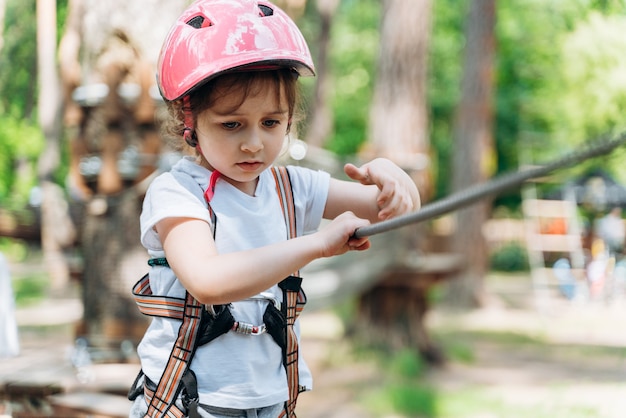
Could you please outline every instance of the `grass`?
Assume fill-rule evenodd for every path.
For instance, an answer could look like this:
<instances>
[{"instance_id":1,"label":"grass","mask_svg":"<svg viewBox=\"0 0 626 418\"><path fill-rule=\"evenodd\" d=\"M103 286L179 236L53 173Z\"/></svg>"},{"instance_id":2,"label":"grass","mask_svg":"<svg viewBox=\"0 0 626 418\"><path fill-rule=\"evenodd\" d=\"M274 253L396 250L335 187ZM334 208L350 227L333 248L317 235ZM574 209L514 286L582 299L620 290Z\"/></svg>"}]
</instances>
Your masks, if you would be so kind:
<instances>
[{"instance_id":1,"label":"grass","mask_svg":"<svg viewBox=\"0 0 626 418\"><path fill-rule=\"evenodd\" d=\"M604 416L600 412L589 406L568 404L558 398L558 393L551 402L530 402L523 404L516 402L511 402L495 394L491 394L482 387L465 389L449 394L440 394L438 399L436 415L425 415L429 417L447 418L468 417L493 417L516 418L601 418Z\"/></svg>"},{"instance_id":2,"label":"grass","mask_svg":"<svg viewBox=\"0 0 626 418\"><path fill-rule=\"evenodd\" d=\"M409 416L434 417L436 412L436 405L437 393L435 388L422 378L427 372L427 366L414 350L406 349L393 353L381 348L375 349L362 348L359 351L359 358L376 362L381 371L381 377L383 384L379 387L366 391L362 401L368 409L382 416L391 411Z\"/></svg>"},{"instance_id":3,"label":"grass","mask_svg":"<svg viewBox=\"0 0 626 418\"><path fill-rule=\"evenodd\" d=\"M23 272L19 275L14 274L10 274L13 293L14 298L17 306L21 307L33 304L42 300L47 294L49 286L49 281L47 273L43 270L34 269L28 273ZM38 265L41 263L41 249L30 245L23 241L0 236L0 252L7 261L12 261L16 263L28 264L29 260Z\"/></svg>"},{"instance_id":4,"label":"grass","mask_svg":"<svg viewBox=\"0 0 626 418\"><path fill-rule=\"evenodd\" d=\"M490 381L453 381L442 379L438 371L431 371L414 350L406 349L391 353L389 349L355 346L352 360L374 362L379 372L379 381L375 386L371 385L359 394L359 400L375 417L414 418L471 418L475 417L514 418L603 418L607 417L602 400L577 395L583 383L600 392L605 385L618 394L626 388L626 383L606 378L590 376L587 382L583 381L585 373L613 369L624 364L626 348L590 344L561 344L552 342L544 335L528 335L522 332L454 329L439 329L433 335L445 350L448 362L466 370L475 366L481 353L483 369L486 356L498 356L493 370L504 368L510 371L508 375L519 376L524 375L524 363L539 368L539 372L529 372L530 383L522 379L522 383L503 380L500 385ZM548 369L564 370L543 382L540 376L542 363ZM537 379L536 385L532 384L533 379Z\"/></svg>"},{"instance_id":5,"label":"grass","mask_svg":"<svg viewBox=\"0 0 626 418\"><path fill-rule=\"evenodd\" d=\"M364 398L364 403L370 411L377 413L381 417L387 415L389 411L408 417L437 417L437 409L438 395L436 389L429 385L421 383L415 383L405 382L387 385L381 390L368 393Z\"/></svg>"},{"instance_id":6,"label":"grass","mask_svg":"<svg viewBox=\"0 0 626 418\"><path fill-rule=\"evenodd\" d=\"M43 299L47 293L49 282L45 275L33 275L13 280L12 283L13 291L16 305L21 307L33 304Z\"/></svg>"}]
</instances>

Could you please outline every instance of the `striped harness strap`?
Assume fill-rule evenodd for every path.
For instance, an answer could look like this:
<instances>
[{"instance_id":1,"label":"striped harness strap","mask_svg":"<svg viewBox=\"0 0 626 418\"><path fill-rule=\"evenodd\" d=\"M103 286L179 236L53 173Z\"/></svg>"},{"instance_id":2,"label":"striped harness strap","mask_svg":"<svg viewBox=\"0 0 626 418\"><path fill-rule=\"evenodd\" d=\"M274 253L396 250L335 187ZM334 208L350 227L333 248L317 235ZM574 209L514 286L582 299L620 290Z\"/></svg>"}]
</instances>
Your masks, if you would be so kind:
<instances>
[{"instance_id":1,"label":"striped harness strap","mask_svg":"<svg viewBox=\"0 0 626 418\"><path fill-rule=\"evenodd\" d=\"M177 338L164 371L155 390L148 389L144 384L144 395L149 404L146 417L166 417L181 418L186 416L187 412L177 406L175 402L185 385L183 384L193 373L189 367L196 349L201 343L200 330L207 315L206 309L187 291L184 299L166 296L154 295L150 286L149 275L145 274L134 286L132 291L139 310L146 315L182 320ZM306 302L306 296L301 287L302 277L296 272L279 283L283 296L282 311L286 319L286 331L281 345L283 349L283 362L287 375L289 390L289 399L285 404L285 408L280 418L296 418L295 409L298 394L305 389L299 385L298 358L298 342L294 325ZM289 174L285 167L272 167L272 173L276 183L276 187L287 229L288 240L297 236L295 209ZM184 409L189 410L197 406L198 400L196 394L185 402ZM149 260L151 266L168 266L167 260L163 258ZM209 205L212 220L213 234L215 236L216 217ZM230 328L225 328L222 332L227 332Z\"/></svg>"},{"instance_id":2,"label":"striped harness strap","mask_svg":"<svg viewBox=\"0 0 626 418\"><path fill-rule=\"evenodd\" d=\"M299 384L298 349L298 341L294 326L296 319L300 314L306 302L306 297L301 287L302 279L298 271L278 284L283 291L283 304L286 308L287 331L286 340L286 349L283 353L283 363L286 369L289 389L289 399L285 405L285 409L279 417L296 418L295 409L298 395L304 389ZM288 171L283 167L272 169L281 201L281 205L287 227L288 239L295 238L297 234L294 201Z\"/></svg>"}]
</instances>

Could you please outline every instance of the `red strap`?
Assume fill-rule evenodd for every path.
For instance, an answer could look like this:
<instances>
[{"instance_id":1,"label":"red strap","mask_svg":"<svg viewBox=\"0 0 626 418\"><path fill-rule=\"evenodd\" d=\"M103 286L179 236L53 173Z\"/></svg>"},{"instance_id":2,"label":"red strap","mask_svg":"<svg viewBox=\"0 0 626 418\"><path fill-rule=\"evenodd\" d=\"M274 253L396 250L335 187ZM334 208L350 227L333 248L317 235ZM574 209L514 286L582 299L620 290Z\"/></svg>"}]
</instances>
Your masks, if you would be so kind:
<instances>
[{"instance_id":1,"label":"red strap","mask_svg":"<svg viewBox=\"0 0 626 418\"><path fill-rule=\"evenodd\" d=\"M214 195L215 189L216 184L218 179L220 178L221 174L218 170L214 170L211 175L209 180L209 184L204 194L205 199L207 203L210 203Z\"/></svg>"}]
</instances>

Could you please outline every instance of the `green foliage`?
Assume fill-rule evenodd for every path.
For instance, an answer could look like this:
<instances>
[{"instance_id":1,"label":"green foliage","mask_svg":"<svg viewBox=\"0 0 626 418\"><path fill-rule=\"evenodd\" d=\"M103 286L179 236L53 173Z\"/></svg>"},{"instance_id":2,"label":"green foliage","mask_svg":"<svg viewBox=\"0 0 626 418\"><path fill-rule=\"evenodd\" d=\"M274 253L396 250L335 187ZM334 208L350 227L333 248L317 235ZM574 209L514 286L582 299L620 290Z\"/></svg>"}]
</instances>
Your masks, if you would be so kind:
<instances>
[{"instance_id":1,"label":"green foliage","mask_svg":"<svg viewBox=\"0 0 626 418\"><path fill-rule=\"evenodd\" d=\"M598 136L608 131L626 127L626 35L626 16L604 16L595 11L563 40L563 63L568 63L560 67L564 86L562 103L565 126L570 140L580 141L588 137Z\"/></svg>"},{"instance_id":2,"label":"green foliage","mask_svg":"<svg viewBox=\"0 0 626 418\"><path fill-rule=\"evenodd\" d=\"M13 292L16 303L16 305L21 306L29 305L41 300L46 294L49 283L49 278L44 275L39 275L37 276L29 276L12 281Z\"/></svg>"},{"instance_id":3,"label":"green foliage","mask_svg":"<svg viewBox=\"0 0 626 418\"><path fill-rule=\"evenodd\" d=\"M412 378L417 377L423 374L425 370L425 365L423 360L415 350L405 349L393 355L388 369L395 375L401 378Z\"/></svg>"},{"instance_id":4,"label":"green foliage","mask_svg":"<svg viewBox=\"0 0 626 418\"><path fill-rule=\"evenodd\" d=\"M26 204L30 190L37 184L36 168L37 160L44 147L43 135L38 126L36 110L37 106L37 93L36 0L8 0L3 31L4 43L0 52L0 127L0 199L3 207L21 208ZM58 35L60 39L62 25L67 14L67 0L57 0ZM62 166L60 173L66 172L67 168Z\"/></svg>"},{"instance_id":5,"label":"green foliage","mask_svg":"<svg viewBox=\"0 0 626 418\"><path fill-rule=\"evenodd\" d=\"M626 70L624 59L623 17L600 14L597 10L613 12L618 10L617 4L624 6L624 2L587 1L583 0L553 2L513 0L499 4L497 34L498 42L496 136L501 172L518 166L517 157L523 149L535 163L560 155L582 141L615 129L626 122L624 101L623 74Z\"/></svg>"},{"instance_id":6,"label":"green foliage","mask_svg":"<svg viewBox=\"0 0 626 418\"><path fill-rule=\"evenodd\" d=\"M335 130L327 145L329 149L341 155L355 154L366 137L370 102L373 89L374 77L379 40L378 28L381 8L380 3L374 0L343 1L339 8L332 31L331 52L331 70L334 78L333 83L334 88L332 102Z\"/></svg>"},{"instance_id":7,"label":"green foliage","mask_svg":"<svg viewBox=\"0 0 626 418\"><path fill-rule=\"evenodd\" d=\"M20 240L4 237L0 237L0 253L6 256L8 260L15 262L23 262L29 254L28 245L24 242Z\"/></svg>"},{"instance_id":8,"label":"green foliage","mask_svg":"<svg viewBox=\"0 0 626 418\"><path fill-rule=\"evenodd\" d=\"M2 116L0 120L0 200L5 203L10 201L18 207L23 207L26 202L30 190L36 183L36 161L43 149L44 140L40 129L27 121L18 117ZM3 202L4 207L8 205ZM18 164L20 167L18 172Z\"/></svg>"},{"instance_id":9,"label":"green foliage","mask_svg":"<svg viewBox=\"0 0 626 418\"><path fill-rule=\"evenodd\" d=\"M0 98L0 114L9 114L15 117L33 118L36 105L37 86L36 82L37 64L35 0L8 0L3 31L4 44L0 53Z\"/></svg>"},{"instance_id":10,"label":"green foliage","mask_svg":"<svg viewBox=\"0 0 626 418\"><path fill-rule=\"evenodd\" d=\"M583 139L626 127L626 39L626 0L509 0L497 3L496 47L496 85L494 135L497 154L497 174L517 169L522 146L529 145L535 161L541 162L572 148ZM0 54L0 152L0 198L4 200L12 193L22 194L33 182L31 175L21 184L17 184L16 161L25 160L32 169L36 156L30 151L22 151L21 146L40 148L41 135L36 132L37 77L35 0L8 0L3 32L4 44ZM326 147L342 155L355 154L367 137L370 103L375 82L382 8L380 0L342 0L334 18L331 41L330 66L334 87L331 103L335 130ZM452 129L455 107L459 99L463 60L465 18L469 2L442 0L433 3L431 44L429 58L428 98L436 198L448 194L450 166L453 152ZM313 54L317 55L315 37L320 25L314 2L309 0L304 18L298 22L310 44ZM626 171L620 156L609 160L606 168L620 180L626 181ZM68 0L57 0L59 38L67 13ZM511 208L520 200L516 193L500 198ZM304 87L308 96L312 94L314 80L305 80Z\"/></svg>"},{"instance_id":11,"label":"green foliage","mask_svg":"<svg viewBox=\"0 0 626 418\"><path fill-rule=\"evenodd\" d=\"M539 402L532 399L522 402L506 398L480 387L474 387L461 389L451 396L446 396L438 402L438 417L444 418L463 417L476 417L487 416L513 418L552 418L556 417L579 418L600 418L604 416L601 411L597 410L591 406L581 405L572 405L572 401L567 401L557 387L550 388L550 401Z\"/></svg>"},{"instance_id":12,"label":"green foliage","mask_svg":"<svg viewBox=\"0 0 626 418\"><path fill-rule=\"evenodd\" d=\"M69 10L68 4L69 0L56 0L57 6L57 41L59 42L63 34L65 24Z\"/></svg>"},{"instance_id":13,"label":"green foliage","mask_svg":"<svg viewBox=\"0 0 626 418\"><path fill-rule=\"evenodd\" d=\"M594 45L603 45L600 50L623 51L624 36L616 35L619 31L613 21L622 19L609 13L623 14L626 9L625 1L592 1L582 0L553 2L513 0L498 3L497 44L497 61L496 65L497 83L495 134L499 173L514 170L521 164L541 163L570 151L584 139L589 139L616 128L620 123L619 116L607 121L608 114L616 114L615 109L621 107L621 124L626 121L624 109L615 98L614 82L606 83L610 78L605 70L606 62L623 61L623 53L617 52L613 58L606 54L599 58ZM586 29L589 19L596 20L599 27L609 25L604 31L613 35L601 37ZM587 66L602 74L596 81L578 72L581 66ZM519 201L519 194L502 197L499 203L510 205ZM572 38L583 40L581 49L571 53ZM569 81L566 74L573 71L579 74L575 82ZM592 106L599 96L608 106ZM587 65L584 58L587 54L594 56L593 64ZM581 164L582 168L595 162ZM626 69L621 65L622 74Z\"/></svg>"},{"instance_id":14,"label":"green foliage","mask_svg":"<svg viewBox=\"0 0 626 418\"><path fill-rule=\"evenodd\" d=\"M446 173L451 173L451 166L454 147L452 136L452 123L456 104L460 97L460 88L462 69L462 56L464 41L463 24L468 2L458 2L451 0L433 2L433 19L428 74L428 104L430 108L430 123L431 143L435 160L436 173L434 173L436 196L440 197L448 192L449 179Z\"/></svg>"},{"instance_id":15,"label":"green foliage","mask_svg":"<svg viewBox=\"0 0 626 418\"><path fill-rule=\"evenodd\" d=\"M410 416L427 417L434 417L438 416L437 411L437 394L435 389L429 385L421 384L399 384L390 386L386 389L394 411Z\"/></svg>"},{"instance_id":16,"label":"green foliage","mask_svg":"<svg viewBox=\"0 0 626 418\"><path fill-rule=\"evenodd\" d=\"M472 347L466 344L462 343L454 343L447 344L445 347L446 354L449 359L465 364L471 364L476 361L476 356Z\"/></svg>"},{"instance_id":17,"label":"green foliage","mask_svg":"<svg viewBox=\"0 0 626 418\"><path fill-rule=\"evenodd\" d=\"M426 370L426 365L415 350L405 349L398 352L378 357L381 367L385 372L383 378L386 382L383 389L368 395L366 403L368 407L382 414L391 411L407 416L436 417L437 397L436 390L429 384L425 383L424 378Z\"/></svg>"},{"instance_id":18,"label":"green foliage","mask_svg":"<svg viewBox=\"0 0 626 418\"><path fill-rule=\"evenodd\" d=\"M516 242L512 242L504 245L490 256L490 268L495 271L510 272L528 271L529 265L526 249L522 244Z\"/></svg>"}]
</instances>

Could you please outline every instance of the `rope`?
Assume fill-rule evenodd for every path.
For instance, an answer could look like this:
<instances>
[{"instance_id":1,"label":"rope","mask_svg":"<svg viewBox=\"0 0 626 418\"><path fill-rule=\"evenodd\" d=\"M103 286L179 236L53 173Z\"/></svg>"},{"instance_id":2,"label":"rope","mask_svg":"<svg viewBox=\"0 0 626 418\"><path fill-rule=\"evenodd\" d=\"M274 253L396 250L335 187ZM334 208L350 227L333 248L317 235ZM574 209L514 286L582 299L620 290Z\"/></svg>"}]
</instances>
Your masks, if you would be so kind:
<instances>
[{"instance_id":1,"label":"rope","mask_svg":"<svg viewBox=\"0 0 626 418\"><path fill-rule=\"evenodd\" d=\"M626 132L623 132L613 139L597 141L567 155L544 165L531 168L499 176L487 182L470 187L433 203L424 206L420 210L378 223L357 229L354 234L355 239L375 235L415 223L421 222L461 208L469 205L485 197L498 194L517 187L528 180L540 177L557 170L573 166L586 160L608 154L626 142Z\"/></svg>"}]
</instances>

